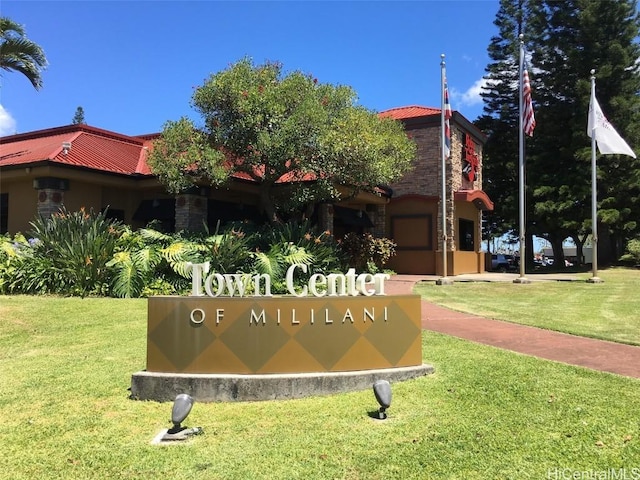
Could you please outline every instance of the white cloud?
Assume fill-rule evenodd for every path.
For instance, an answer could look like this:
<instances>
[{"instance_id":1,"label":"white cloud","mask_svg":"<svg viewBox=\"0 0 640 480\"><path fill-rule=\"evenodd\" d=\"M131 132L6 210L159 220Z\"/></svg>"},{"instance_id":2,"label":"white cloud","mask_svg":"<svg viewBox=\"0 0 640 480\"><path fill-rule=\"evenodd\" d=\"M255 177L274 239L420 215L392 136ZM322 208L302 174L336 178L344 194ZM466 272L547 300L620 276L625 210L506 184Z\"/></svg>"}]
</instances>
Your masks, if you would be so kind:
<instances>
[{"instance_id":1,"label":"white cloud","mask_svg":"<svg viewBox=\"0 0 640 480\"><path fill-rule=\"evenodd\" d=\"M16 133L16 127L17 125L15 120L7 110L0 104L0 136L12 135Z\"/></svg>"},{"instance_id":2,"label":"white cloud","mask_svg":"<svg viewBox=\"0 0 640 480\"><path fill-rule=\"evenodd\" d=\"M485 78L481 78L474 83L471 87L464 92L460 92L455 90L452 91L452 96L456 103L460 104L464 106L472 106L481 104L483 100L480 94L487 84L487 80Z\"/></svg>"}]
</instances>

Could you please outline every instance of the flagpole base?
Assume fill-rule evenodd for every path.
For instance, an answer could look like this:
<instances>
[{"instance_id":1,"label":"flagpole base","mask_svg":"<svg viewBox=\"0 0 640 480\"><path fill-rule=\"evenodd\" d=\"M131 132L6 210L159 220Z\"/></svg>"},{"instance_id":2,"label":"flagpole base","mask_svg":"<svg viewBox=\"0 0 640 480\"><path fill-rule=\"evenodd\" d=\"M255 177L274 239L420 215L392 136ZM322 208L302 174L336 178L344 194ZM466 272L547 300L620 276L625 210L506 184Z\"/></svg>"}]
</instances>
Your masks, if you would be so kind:
<instances>
[{"instance_id":1,"label":"flagpole base","mask_svg":"<svg viewBox=\"0 0 640 480\"><path fill-rule=\"evenodd\" d=\"M520 284L530 284L531 282L531 280L525 277L519 277L515 279L514 278L513 283Z\"/></svg>"},{"instance_id":2,"label":"flagpole base","mask_svg":"<svg viewBox=\"0 0 640 480\"><path fill-rule=\"evenodd\" d=\"M438 279L435 281L436 285L453 285L454 281L452 278L448 277L442 277Z\"/></svg>"},{"instance_id":3,"label":"flagpole base","mask_svg":"<svg viewBox=\"0 0 640 480\"><path fill-rule=\"evenodd\" d=\"M600 283L604 283L604 279L603 281L600 277L594 276L586 280L588 284L589 283L595 283L593 284Z\"/></svg>"}]
</instances>

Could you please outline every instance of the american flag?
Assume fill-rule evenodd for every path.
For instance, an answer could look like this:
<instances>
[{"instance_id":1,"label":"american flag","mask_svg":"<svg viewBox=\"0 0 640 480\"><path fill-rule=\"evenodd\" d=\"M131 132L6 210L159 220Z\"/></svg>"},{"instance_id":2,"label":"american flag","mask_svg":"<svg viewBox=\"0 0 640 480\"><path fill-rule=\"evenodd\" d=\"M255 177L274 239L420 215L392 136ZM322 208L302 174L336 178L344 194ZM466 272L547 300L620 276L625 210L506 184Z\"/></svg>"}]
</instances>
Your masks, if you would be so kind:
<instances>
[{"instance_id":1,"label":"american flag","mask_svg":"<svg viewBox=\"0 0 640 480\"><path fill-rule=\"evenodd\" d=\"M444 100L444 106L443 110L444 116L444 149L445 157L449 159L451 152L451 142L450 119L452 117L452 113L451 106L449 100L448 88L446 79L445 77L444 84L444 90L443 94Z\"/></svg>"},{"instance_id":2,"label":"american flag","mask_svg":"<svg viewBox=\"0 0 640 480\"><path fill-rule=\"evenodd\" d=\"M522 116L523 130L526 135L533 136L534 129L536 125L533 108L531 93L531 88L528 73L526 66L523 70L522 77L523 107Z\"/></svg>"}]
</instances>

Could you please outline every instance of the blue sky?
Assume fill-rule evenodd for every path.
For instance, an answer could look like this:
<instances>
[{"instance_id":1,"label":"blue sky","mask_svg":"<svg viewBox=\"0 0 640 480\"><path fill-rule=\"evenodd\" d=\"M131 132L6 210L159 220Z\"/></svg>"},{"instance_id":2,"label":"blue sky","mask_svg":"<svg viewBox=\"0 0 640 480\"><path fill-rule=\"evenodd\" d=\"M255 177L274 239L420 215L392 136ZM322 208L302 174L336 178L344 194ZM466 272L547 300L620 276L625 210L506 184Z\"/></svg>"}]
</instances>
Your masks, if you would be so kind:
<instances>
[{"instance_id":1,"label":"blue sky","mask_svg":"<svg viewBox=\"0 0 640 480\"><path fill-rule=\"evenodd\" d=\"M21 74L2 71L0 81L0 135L20 133L70 124L78 105L83 107L87 124L131 135L158 132L166 121L186 116L199 119L190 106L191 92L209 76L248 55L258 64L268 60L282 62L286 71L299 70L314 75L321 82L353 86L358 95L359 104L376 111L407 105L440 106L440 54L445 54L452 107L472 121L483 111L478 89L488 61L487 49L492 35L498 34L493 22L499 6L497 0L350 1L231 1L54 1L2 0L0 13L25 26L28 37L43 47L50 64L43 74L44 88L37 92Z\"/></svg>"}]
</instances>

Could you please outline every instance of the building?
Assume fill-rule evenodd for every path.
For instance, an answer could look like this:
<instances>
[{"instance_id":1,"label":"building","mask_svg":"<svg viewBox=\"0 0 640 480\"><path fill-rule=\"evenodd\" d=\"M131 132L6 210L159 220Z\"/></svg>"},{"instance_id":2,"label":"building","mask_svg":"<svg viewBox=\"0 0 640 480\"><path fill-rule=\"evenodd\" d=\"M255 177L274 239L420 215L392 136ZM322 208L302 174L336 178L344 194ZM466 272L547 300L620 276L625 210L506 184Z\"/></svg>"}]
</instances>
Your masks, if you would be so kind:
<instances>
[{"instance_id":1,"label":"building","mask_svg":"<svg viewBox=\"0 0 640 480\"><path fill-rule=\"evenodd\" d=\"M199 186L178 195L169 194L151 172L145 160L156 135L129 136L85 125L70 125L0 138L0 233L27 232L35 215L49 215L64 206L72 212L81 208L101 211L136 228L154 221L168 231L202 228L206 224L212 232L218 224L235 220L260 220L257 183L238 175L222 187ZM320 204L315 213L317 222L338 236L350 231L368 231L375 235L393 238L399 246L391 267L399 273L434 274L441 270L438 253L442 247L439 216L440 140L440 110L421 107L404 107L380 113L401 120L419 147L414 170L390 189L377 188L335 205ZM492 203L481 189L482 149L484 135L455 111L452 120L452 156L447 165L447 190L448 266L449 274L470 273L484 270L484 257L480 250L481 210L492 210Z\"/></svg>"},{"instance_id":2,"label":"building","mask_svg":"<svg viewBox=\"0 0 640 480\"><path fill-rule=\"evenodd\" d=\"M442 169L441 142L441 110L416 106L409 106L385 111L380 114L402 121L408 134L414 139L418 148L414 169L393 186L393 195L387 207L387 235L397 243L397 253L388 266L399 273L416 274L442 274L442 253L443 239L440 201ZM451 140L451 154L446 163L446 183L447 275L484 272L485 255L481 250L482 211L493 211L493 204L482 188L482 148L486 140L486 136L458 112L454 111L450 122Z\"/></svg>"}]
</instances>

